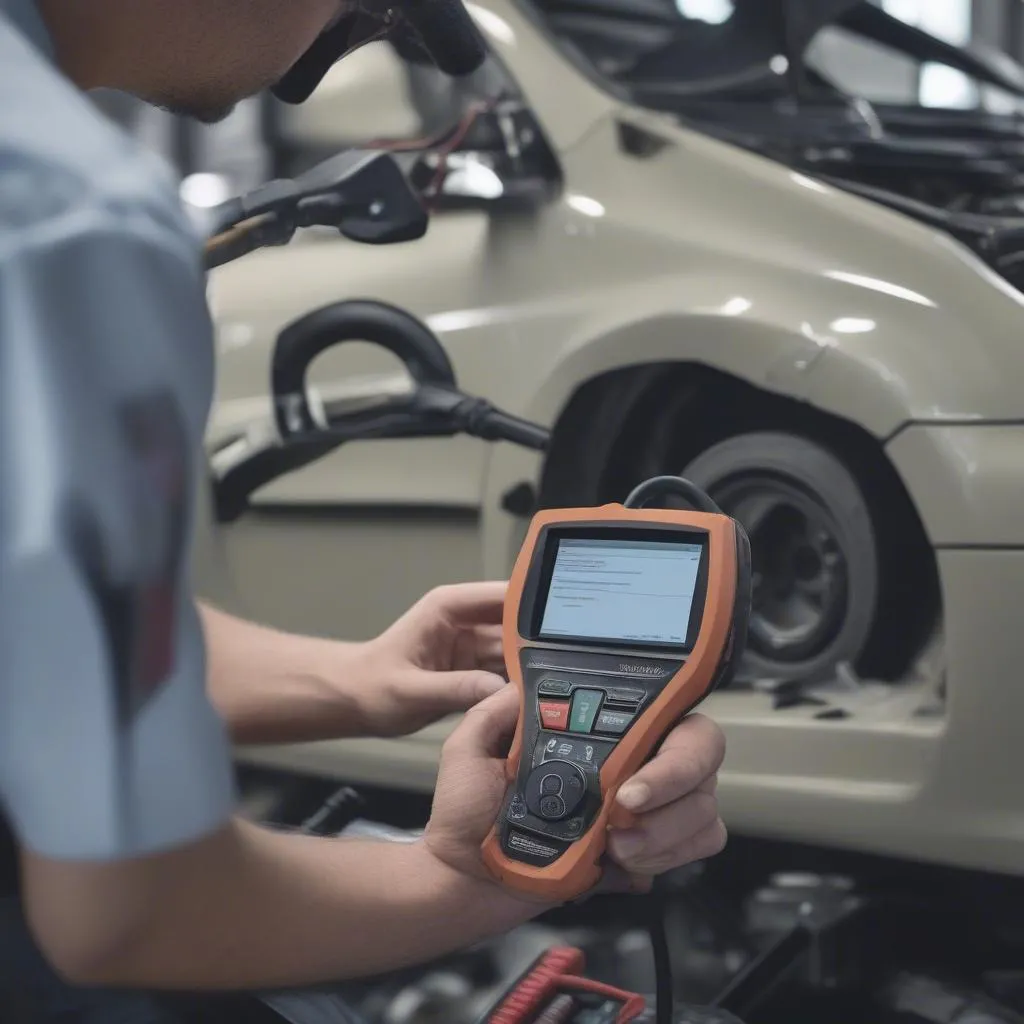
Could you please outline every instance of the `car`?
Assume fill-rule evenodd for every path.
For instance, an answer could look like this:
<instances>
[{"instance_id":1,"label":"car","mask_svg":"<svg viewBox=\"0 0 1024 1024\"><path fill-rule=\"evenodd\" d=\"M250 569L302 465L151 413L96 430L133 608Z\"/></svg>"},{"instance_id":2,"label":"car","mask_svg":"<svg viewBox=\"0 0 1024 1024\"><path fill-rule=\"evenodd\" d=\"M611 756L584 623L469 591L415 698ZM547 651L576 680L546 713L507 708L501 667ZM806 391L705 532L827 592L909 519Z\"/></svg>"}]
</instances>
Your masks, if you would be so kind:
<instances>
[{"instance_id":1,"label":"car","mask_svg":"<svg viewBox=\"0 0 1024 1024\"><path fill-rule=\"evenodd\" d=\"M264 488L245 517L206 539L196 564L201 591L231 609L280 627L357 639L375 634L435 584L507 574L534 508L621 500L633 484L656 473L683 473L747 525L753 547L755 598L748 653L738 684L707 703L731 741L720 793L730 821L739 830L1005 871L1020 863L1009 757L1024 699L1014 681L1024 657L1024 632L1012 619L1024 579L1024 297L984 253L933 220L698 129L674 113L641 105L529 0L476 0L469 6L493 53L482 73L454 84L378 45L337 66L306 108L263 110L276 174L293 174L345 145L384 144L405 155L434 210L429 232L419 241L374 250L319 228L214 272L209 290L218 332L218 396L209 434L211 450L252 418L268 415L268 359L276 334L310 309L346 298L378 299L409 310L437 332L464 389L554 431L547 456L469 440L373 441L345 448ZM361 740L241 751L242 760L340 779L430 791L448 721L406 740ZM384 358L349 345L318 360L313 380L342 389L368 375L394 385L398 370ZM988 824L965 835L962 820L941 812L958 793L985 794L974 809ZM961 695L990 707L983 744ZM1013 226L994 217L979 237Z\"/></svg>"}]
</instances>

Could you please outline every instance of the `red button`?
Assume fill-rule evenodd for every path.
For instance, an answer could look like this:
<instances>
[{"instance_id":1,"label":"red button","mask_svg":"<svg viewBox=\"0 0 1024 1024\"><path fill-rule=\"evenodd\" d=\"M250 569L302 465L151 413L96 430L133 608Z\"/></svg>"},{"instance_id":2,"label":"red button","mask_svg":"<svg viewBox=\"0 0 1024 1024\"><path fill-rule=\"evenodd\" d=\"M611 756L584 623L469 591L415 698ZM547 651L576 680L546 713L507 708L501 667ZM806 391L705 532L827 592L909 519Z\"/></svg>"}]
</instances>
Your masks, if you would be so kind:
<instances>
[{"instance_id":1,"label":"red button","mask_svg":"<svg viewBox=\"0 0 1024 1024\"><path fill-rule=\"evenodd\" d=\"M568 724L570 703L565 701L540 701L539 710L542 727L546 729L566 731Z\"/></svg>"}]
</instances>

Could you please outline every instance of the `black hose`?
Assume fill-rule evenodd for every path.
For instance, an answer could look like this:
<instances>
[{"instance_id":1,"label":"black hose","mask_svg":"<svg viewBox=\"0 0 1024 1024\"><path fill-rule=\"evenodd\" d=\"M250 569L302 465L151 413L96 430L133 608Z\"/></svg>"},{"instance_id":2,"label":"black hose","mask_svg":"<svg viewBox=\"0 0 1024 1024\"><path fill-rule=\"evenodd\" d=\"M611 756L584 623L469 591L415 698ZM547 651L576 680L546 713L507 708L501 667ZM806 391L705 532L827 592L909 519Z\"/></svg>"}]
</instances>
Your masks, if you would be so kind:
<instances>
[{"instance_id":1,"label":"black hose","mask_svg":"<svg viewBox=\"0 0 1024 1024\"><path fill-rule=\"evenodd\" d=\"M648 898L650 910L648 932L652 949L655 977L655 1024L673 1024L675 998L671 956L665 922L665 898L658 891L657 879Z\"/></svg>"},{"instance_id":2,"label":"black hose","mask_svg":"<svg viewBox=\"0 0 1024 1024\"><path fill-rule=\"evenodd\" d=\"M306 374L313 360L325 350L347 342L370 342L390 352L398 358L417 384L429 384L454 388L455 374L450 360L437 338L423 322L402 309L374 300L344 300L315 310L286 326L277 337L271 362L271 386L278 428L283 438L304 431L315 431L318 427L308 403L306 391Z\"/></svg>"},{"instance_id":3,"label":"black hose","mask_svg":"<svg viewBox=\"0 0 1024 1024\"><path fill-rule=\"evenodd\" d=\"M543 452L549 447L551 433L547 428L493 408L489 403L487 409L480 417L472 433L486 440L504 440L522 447Z\"/></svg>"},{"instance_id":4,"label":"black hose","mask_svg":"<svg viewBox=\"0 0 1024 1024\"><path fill-rule=\"evenodd\" d=\"M640 484L631 492L623 503L626 508L644 508L654 501L670 496L682 498L698 511L715 514L723 514L721 508L713 501L709 495L690 481L678 476L665 475L649 479Z\"/></svg>"}]
</instances>

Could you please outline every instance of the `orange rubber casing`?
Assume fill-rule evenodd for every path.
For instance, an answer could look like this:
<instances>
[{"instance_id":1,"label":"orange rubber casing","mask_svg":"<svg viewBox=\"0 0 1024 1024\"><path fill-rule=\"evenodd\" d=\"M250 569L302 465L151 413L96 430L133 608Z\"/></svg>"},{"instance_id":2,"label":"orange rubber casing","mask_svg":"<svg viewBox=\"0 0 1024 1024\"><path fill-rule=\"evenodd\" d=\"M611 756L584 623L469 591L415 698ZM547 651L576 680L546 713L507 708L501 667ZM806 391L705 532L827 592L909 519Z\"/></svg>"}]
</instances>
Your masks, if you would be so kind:
<instances>
[{"instance_id":1,"label":"orange rubber casing","mask_svg":"<svg viewBox=\"0 0 1024 1024\"><path fill-rule=\"evenodd\" d=\"M553 863L542 868L513 860L502 852L497 821L482 846L482 859L494 878L505 886L560 903L579 897L599 883L608 827L628 828L635 820L628 810L614 804L618 788L649 759L669 731L710 692L731 637L739 573L736 526L729 516L684 510L646 508L628 509L616 503L598 507L544 510L534 516L512 572L503 611L503 644L509 680L519 688L520 712L505 771L508 785L516 780L522 752L525 701L520 652L534 643L519 633L519 608L540 533L546 527L599 522L672 525L704 531L708 534L708 572L705 602L699 636L681 668L623 736L600 769L602 807L590 829Z\"/></svg>"}]
</instances>

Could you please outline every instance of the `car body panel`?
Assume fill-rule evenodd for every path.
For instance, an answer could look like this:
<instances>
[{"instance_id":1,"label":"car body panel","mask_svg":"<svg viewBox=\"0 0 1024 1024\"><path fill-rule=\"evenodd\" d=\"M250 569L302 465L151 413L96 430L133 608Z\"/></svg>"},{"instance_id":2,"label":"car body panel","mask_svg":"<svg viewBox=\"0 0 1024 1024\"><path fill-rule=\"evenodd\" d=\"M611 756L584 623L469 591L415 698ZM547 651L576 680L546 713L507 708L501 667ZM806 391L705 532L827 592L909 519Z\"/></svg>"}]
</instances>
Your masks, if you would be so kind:
<instances>
[{"instance_id":1,"label":"car body panel","mask_svg":"<svg viewBox=\"0 0 1024 1024\"><path fill-rule=\"evenodd\" d=\"M1024 548L1024 424L940 425L913 425L900 432L887 446L888 455L914 499L930 542L938 548Z\"/></svg>"},{"instance_id":2,"label":"car body panel","mask_svg":"<svg viewBox=\"0 0 1024 1024\"><path fill-rule=\"evenodd\" d=\"M724 728L728 745L728 758L719 776L719 796L725 821L735 833L780 838L1020 875L1024 850L1019 799L1020 722L1024 720L1024 687L1006 685L1005 666L1024 664L1024 633L1019 624L1019 596L1024 590L1024 552L943 551L939 558L952 627L947 638L950 677L964 682L942 714L926 687L901 689L868 687L840 700L852 712L848 721L815 720L816 709L771 710L769 697L745 693L713 695L701 708ZM239 751L246 763L306 772L356 783L384 783L428 793L433 788L441 745L456 721L448 719L406 740L348 740Z\"/></svg>"},{"instance_id":3,"label":"car body panel","mask_svg":"<svg viewBox=\"0 0 1024 1024\"><path fill-rule=\"evenodd\" d=\"M1024 550L978 550L1024 547L1020 512L1024 299L952 240L909 219L623 103L588 80L518 7L504 0L469 5L501 61L512 72L561 164L565 187L558 197L526 214L480 209L436 214L426 239L377 251L321 236L253 256L214 274L211 290L220 339L220 389L211 442L266 396L269 350L277 330L315 306L350 297L381 298L428 320L451 356L461 385L512 412L550 426L582 383L608 370L667 360L703 364L844 417L884 442L938 551L944 613L942 656L897 685L851 685L827 696L848 718L823 722L810 707L773 710L767 697L749 693L717 693L705 706L729 735L729 754L719 790L731 829L1002 871L1024 872L1024 842L1016 789L1024 690L1015 683L1024 655L1018 608L1024 585ZM375 634L432 584L509 573L525 524L500 506L510 486L539 479L541 457L508 445L463 441L365 442L267 487L252 514L207 541L224 554L196 565L201 593L234 592L228 606L282 628L360 639ZM430 790L447 721L405 740L355 740L239 751L242 760L346 780ZM394 369L352 345L315 368L317 381ZM619 143L621 122L661 140L648 157L630 156Z\"/></svg>"},{"instance_id":4,"label":"car body panel","mask_svg":"<svg viewBox=\"0 0 1024 1024\"><path fill-rule=\"evenodd\" d=\"M255 255L213 276L212 299L220 330L221 386L213 434L234 403L265 393L270 345L277 331L300 312L345 297L384 298L428 320L448 348L463 386L518 414L549 424L581 381L615 367L664 360L699 362L830 410L884 438L910 421L1012 419L1021 414L1015 381L1024 374L1024 345L1018 335L1024 299L956 243L901 216L694 133L664 129L672 144L656 157L632 161L617 148L615 122L606 119L561 159L567 185L562 197L530 214L444 213L437 215L424 240L377 251L321 236ZM480 444L416 442L388 444L395 480L374 451L340 453L271 487L274 500L438 500L442 490L460 504L479 499ZM318 378L386 369L389 364L356 357L352 347L322 358ZM478 476L431 489L428 473L409 479L410 464L440 466L448 462Z\"/></svg>"}]
</instances>

